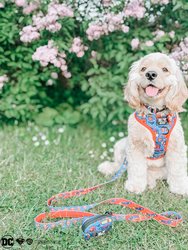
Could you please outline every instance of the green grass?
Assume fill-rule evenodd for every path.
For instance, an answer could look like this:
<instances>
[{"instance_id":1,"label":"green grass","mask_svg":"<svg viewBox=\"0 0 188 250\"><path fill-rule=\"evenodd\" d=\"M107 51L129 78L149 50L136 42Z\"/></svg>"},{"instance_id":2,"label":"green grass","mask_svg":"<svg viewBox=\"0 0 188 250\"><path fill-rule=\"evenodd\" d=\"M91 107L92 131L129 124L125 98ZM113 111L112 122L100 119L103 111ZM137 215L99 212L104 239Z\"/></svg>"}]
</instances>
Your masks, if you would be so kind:
<instances>
[{"instance_id":1,"label":"green grass","mask_svg":"<svg viewBox=\"0 0 188 250\"><path fill-rule=\"evenodd\" d=\"M97 171L97 166L101 161L99 157L103 150L101 147L102 142L109 140L109 132L85 125L80 125L77 129L67 128L63 134L58 133L56 128L49 130L45 129L41 129L47 136L51 145L35 147L31 137L39 133L36 128L32 127L5 127L0 130L0 139L1 143L0 152L0 192L1 196L0 205L0 237L6 234L10 234L16 238L21 236L24 238L32 238L34 241L30 247L25 242L22 249L75 249L79 250L86 249L94 250L101 249L111 249L115 250L122 249L139 249L143 250L172 249L188 249L188 199L181 196L171 194L165 182L159 182L156 188L152 191L147 191L141 195L128 194L124 189L125 175L115 183L105 187L89 195L68 201L66 204L77 204L90 203L113 197L124 197L135 201L160 213L165 211L172 210L179 212L183 215L184 223L176 228L171 228L161 225L154 221L150 221L139 223L118 222L114 224L113 229L107 235L93 239L87 242L83 239L81 230L79 226L71 228L62 232L61 228L56 229L46 232L37 230L34 225L34 217L40 213L48 210L46 204L48 198L57 193L78 188L91 186L105 181L104 177ZM93 211L103 213L107 210L119 211L121 213L128 213L133 211L115 206L101 206ZM91 158L88 153L91 149L95 152L95 157ZM21 249L16 242L13 249ZM56 144L52 143L56 138Z\"/></svg>"}]
</instances>

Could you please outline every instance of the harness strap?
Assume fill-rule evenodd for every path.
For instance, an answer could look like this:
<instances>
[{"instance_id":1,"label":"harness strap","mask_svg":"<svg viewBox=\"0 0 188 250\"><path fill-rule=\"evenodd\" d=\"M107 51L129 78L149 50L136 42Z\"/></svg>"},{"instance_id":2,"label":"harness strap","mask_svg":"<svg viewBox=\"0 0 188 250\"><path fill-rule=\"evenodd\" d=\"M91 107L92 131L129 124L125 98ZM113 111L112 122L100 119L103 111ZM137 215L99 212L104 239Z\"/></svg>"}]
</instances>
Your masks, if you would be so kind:
<instances>
[{"instance_id":1,"label":"harness strap","mask_svg":"<svg viewBox=\"0 0 188 250\"><path fill-rule=\"evenodd\" d=\"M105 204L117 205L132 209L140 213L138 214L120 214L112 213L112 217L111 217L113 221L124 221L139 222L153 219L161 224L166 225L172 227L176 227L182 220L181 215L173 211L170 211L159 214L130 200L122 198L113 198L109 199L96 203L91 204L87 204L80 206L63 206L59 207L55 205L59 199L63 200L68 198L81 196L86 194L113 182L119 178L126 170L128 162L127 162L126 158L118 171L112 178L112 179L104 183L91 187L83 189L74 190L66 192L60 193L51 197L47 202L48 207L50 210L50 212L41 213L34 219L36 227L40 229L47 230L60 226L64 229L76 224L81 223L87 218L91 218L98 214L87 212L87 211L95 207L100 205ZM60 220L53 222L49 222L46 220L51 220L53 219ZM169 218L172 216L173 218Z\"/></svg>"}]
</instances>

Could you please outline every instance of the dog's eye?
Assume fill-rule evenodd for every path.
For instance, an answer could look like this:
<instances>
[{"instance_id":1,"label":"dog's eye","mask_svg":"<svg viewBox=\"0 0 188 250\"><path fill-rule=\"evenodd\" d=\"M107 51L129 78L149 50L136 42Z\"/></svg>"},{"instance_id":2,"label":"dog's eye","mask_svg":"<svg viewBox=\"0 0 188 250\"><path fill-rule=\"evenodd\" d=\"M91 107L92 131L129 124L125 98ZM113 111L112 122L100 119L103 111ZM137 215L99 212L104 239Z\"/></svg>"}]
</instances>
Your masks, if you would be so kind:
<instances>
[{"instance_id":1,"label":"dog's eye","mask_svg":"<svg viewBox=\"0 0 188 250\"><path fill-rule=\"evenodd\" d=\"M146 67L142 67L141 70L143 73L146 69Z\"/></svg>"},{"instance_id":2,"label":"dog's eye","mask_svg":"<svg viewBox=\"0 0 188 250\"><path fill-rule=\"evenodd\" d=\"M168 72L168 69L165 67L162 68L163 72Z\"/></svg>"}]
</instances>

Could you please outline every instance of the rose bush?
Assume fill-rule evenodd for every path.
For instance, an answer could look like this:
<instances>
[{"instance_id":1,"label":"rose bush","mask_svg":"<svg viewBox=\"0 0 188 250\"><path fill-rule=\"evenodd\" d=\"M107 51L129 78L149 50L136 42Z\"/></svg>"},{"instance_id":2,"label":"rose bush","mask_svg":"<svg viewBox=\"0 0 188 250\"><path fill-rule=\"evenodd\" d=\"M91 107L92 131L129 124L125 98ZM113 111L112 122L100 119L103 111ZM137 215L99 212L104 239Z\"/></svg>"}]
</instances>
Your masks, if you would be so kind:
<instances>
[{"instance_id":1,"label":"rose bush","mask_svg":"<svg viewBox=\"0 0 188 250\"><path fill-rule=\"evenodd\" d=\"M188 4L186 0L145 0L98 0L94 1L78 0L53 1L27 0L0 0L0 96L0 110L1 118L5 121L18 121L34 120L38 123L49 126L58 123L67 123L76 124L84 117L91 117L102 122L109 122L113 120L123 121L132 110L123 102L123 86L126 81L129 68L132 62L148 53L158 51L170 54L180 65L186 75L188 68L188 25L187 18Z\"/></svg>"}]
</instances>

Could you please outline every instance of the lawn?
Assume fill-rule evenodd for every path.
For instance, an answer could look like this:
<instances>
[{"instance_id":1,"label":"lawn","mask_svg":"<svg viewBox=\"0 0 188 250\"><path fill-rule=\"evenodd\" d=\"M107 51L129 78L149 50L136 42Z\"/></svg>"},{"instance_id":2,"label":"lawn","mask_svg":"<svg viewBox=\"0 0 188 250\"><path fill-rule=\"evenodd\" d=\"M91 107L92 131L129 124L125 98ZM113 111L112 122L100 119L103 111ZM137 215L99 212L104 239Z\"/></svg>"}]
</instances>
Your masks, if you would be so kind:
<instances>
[{"instance_id":1,"label":"lawn","mask_svg":"<svg viewBox=\"0 0 188 250\"><path fill-rule=\"evenodd\" d=\"M10 234L15 238L21 237L33 239L33 244L29 246L25 243L23 243L22 249L76 249L80 250L85 249L95 250L100 249L111 249L115 250L122 249L145 249L149 250L166 249L182 249L188 250L188 199L181 196L171 194L165 182L159 182L156 188L152 191L147 191L141 195L128 194L124 189L125 175L115 183L105 187L89 195L68 201L67 204L79 204L90 203L113 197L122 197L133 200L138 203L150 208L159 213L164 211L173 210L181 213L185 222L176 228L171 228L161 225L154 221L150 221L139 223L118 222L114 224L113 229L107 235L92 239L87 242L83 239L81 229L77 226L62 232L61 227L47 232L37 230L34 225L34 217L40 213L48 210L46 204L47 199L54 194L64 191L78 188L91 186L105 181L104 177L97 171L97 165L101 162L100 155L105 149L101 147L101 143L108 142L113 127L110 131L98 128L92 125L84 124L74 128L66 127L64 131L55 127L51 129L39 128L33 125L23 126L6 126L1 128L0 133L1 149L0 170L0 192L1 196L0 207L0 235ZM122 213L130 212L130 210L119 207L105 205L92 210L103 213L107 210L111 210ZM19 243L15 243L13 249L20 249ZM118 138L117 133L114 132L115 137ZM40 140L35 137L42 138Z\"/></svg>"}]
</instances>

